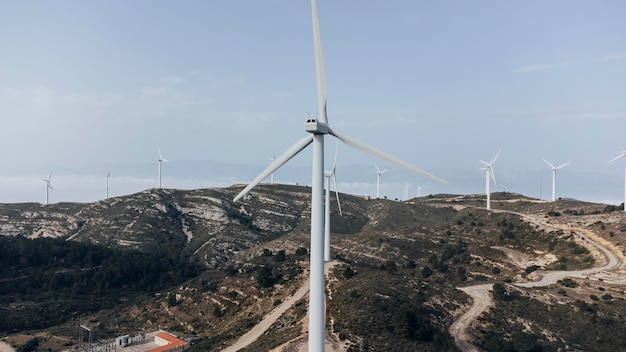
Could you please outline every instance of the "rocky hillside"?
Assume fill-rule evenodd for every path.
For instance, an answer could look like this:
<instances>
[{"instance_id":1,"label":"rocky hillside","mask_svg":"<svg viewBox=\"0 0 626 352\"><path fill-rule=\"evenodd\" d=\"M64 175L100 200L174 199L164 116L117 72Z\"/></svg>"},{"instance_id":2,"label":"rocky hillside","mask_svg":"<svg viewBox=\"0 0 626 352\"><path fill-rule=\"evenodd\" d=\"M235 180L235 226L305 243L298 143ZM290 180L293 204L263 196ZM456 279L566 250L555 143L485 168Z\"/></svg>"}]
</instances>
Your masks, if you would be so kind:
<instances>
[{"instance_id":1,"label":"rocky hillside","mask_svg":"<svg viewBox=\"0 0 626 352\"><path fill-rule=\"evenodd\" d=\"M100 338L152 330L162 326L199 340L195 350L219 350L231 344L306 283L308 266L310 188L280 185L261 185L235 205L231 200L241 187L187 191L153 190L91 204L0 204L0 229L5 239L29 238L47 259L45 248L56 248L45 265L25 260L0 273L0 298L5 305L1 316L14 317L15 327L1 326L14 342L25 332L35 335L43 348L59 349L75 344L78 320L92 327ZM566 315L573 321L583 321L589 316L605 325L616 324L626 316L625 292L619 282L579 280L537 289L516 287L513 283L531 280L540 270L571 270L601 265L605 259L596 247L574 235L574 227L589 232L621 254L626 238L626 218L615 207L569 200L548 203L511 193L492 194L492 211L484 210L484 196L437 195L400 202L342 195L343 216L338 215L335 202L331 202L332 253L337 262L328 275L327 339L336 343L338 350L360 351L401 350L443 351L457 349L448 330L454 320L471 305L470 298L456 287L488 283L498 284L495 306L474 324L468 334L480 350L618 350L625 342L613 337L610 329L594 329L592 334L583 334L566 322L559 322L558 316ZM292 306L264 335L244 350L258 352L299 343L306 332L306 297ZM123 265L136 281L152 284L134 285L112 280L109 286L91 289L100 280L107 280L123 269L106 271L107 263L118 263L130 255L137 259ZM40 318L31 328L23 320L41 310L52 310L59 318L47 323ZM160 256L171 260L158 270L170 275L156 283L149 268ZM29 274L50 266L55 269L31 283L38 289L28 291ZM72 253L93 253L96 248L107 248L100 261L78 257ZM28 242L8 241L3 246L24 254ZM40 295L52 288L75 287L59 297ZM88 296L102 304L83 305ZM63 285L47 282L63 276ZM624 278L617 270L611 275ZM553 310L559 315L544 314Z\"/></svg>"},{"instance_id":2,"label":"rocky hillside","mask_svg":"<svg viewBox=\"0 0 626 352\"><path fill-rule=\"evenodd\" d=\"M233 204L231 200L238 191L239 187L185 191L162 189L153 189L133 195L115 198L89 204L65 203L42 205L33 203L23 204L0 204L0 236L23 236L29 238L50 237L100 245L109 248L127 248L150 252L182 254L200 262L205 266L214 268L223 263L235 253L294 230L306 215L309 196L306 190L287 186L279 186L271 189L263 186L257 188L253 197L248 197L246 202ZM280 193L288 194L288 199L280 200Z\"/></svg>"}]
</instances>

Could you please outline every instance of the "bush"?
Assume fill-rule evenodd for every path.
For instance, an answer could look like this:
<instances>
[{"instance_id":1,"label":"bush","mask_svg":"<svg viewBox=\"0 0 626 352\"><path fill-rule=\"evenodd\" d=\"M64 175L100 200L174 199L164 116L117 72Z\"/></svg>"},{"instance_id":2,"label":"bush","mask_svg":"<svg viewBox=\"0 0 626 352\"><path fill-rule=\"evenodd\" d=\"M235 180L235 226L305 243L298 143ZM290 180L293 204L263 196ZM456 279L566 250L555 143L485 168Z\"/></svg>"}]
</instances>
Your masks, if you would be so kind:
<instances>
[{"instance_id":1,"label":"bush","mask_svg":"<svg viewBox=\"0 0 626 352\"><path fill-rule=\"evenodd\" d=\"M35 337L24 344L17 349L17 352L33 352L37 350L39 343L39 338Z\"/></svg>"},{"instance_id":2,"label":"bush","mask_svg":"<svg viewBox=\"0 0 626 352\"><path fill-rule=\"evenodd\" d=\"M540 269L540 267L536 265L532 265L526 268L525 269L525 273L528 274L529 274Z\"/></svg>"},{"instance_id":3,"label":"bush","mask_svg":"<svg viewBox=\"0 0 626 352\"><path fill-rule=\"evenodd\" d=\"M265 288L273 286L275 282L275 278L273 276L272 272L272 268L268 266L263 266L258 270L257 277L257 282L261 287L265 287Z\"/></svg>"},{"instance_id":4,"label":"bush","mask_svg":"<svg viewBox=\"0 0 626 352\"><path fill-rule=\"evenodd\" d=\"M423 278L427 278L433 274L433 270L430 267L426 266L422 269L421 274Z\"/></svg>"},{"instance_id":5,"label":"bush","mask_svg":"<svg viewBox=\"0 0 626 352\"><path fill-rule=\"evenodd\" d=\"M566 287L573 288L579 287L578 286L578 284L573 280L569 278L566 278L562 280L557 281L562 285Z\"/></svg>"},{"instance_id":6,"label":"bush","mask_svg":"<svg viewBox=\"0 0 626 352\"><path fill-rule=\"evenodd\" d=\"M274 260L277 262L282 262L286 260L286 255L285 250L281 250L274 256Z\"/></svg>"},{"instance_id":7,"label":"bush","mask_svg":"<svg viewBox=\"0 0 626 352\"><path fill-rule=\"evenodd\" d=\"M611 295L607 293L607 294L602 295L602 299L605 300L611 300L613 298L612 295Z\"/></svg>"}]
</instances>

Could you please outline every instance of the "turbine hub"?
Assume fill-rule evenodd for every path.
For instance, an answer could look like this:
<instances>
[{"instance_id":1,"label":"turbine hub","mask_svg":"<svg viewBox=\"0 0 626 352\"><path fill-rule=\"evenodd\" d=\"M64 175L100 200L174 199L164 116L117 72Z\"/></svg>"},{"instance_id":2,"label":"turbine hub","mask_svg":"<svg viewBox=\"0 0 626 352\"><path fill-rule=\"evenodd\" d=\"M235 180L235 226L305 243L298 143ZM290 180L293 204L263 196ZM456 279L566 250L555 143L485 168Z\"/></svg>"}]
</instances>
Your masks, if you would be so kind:
<instances>
[{"instance_id":1,"label":"turbine hub","mask_svg":"<svg viewBox=\"0 0 626 352\"><path fill-rule=\"evenodd\" d=\"M310 133L317 134L328 134L329 130L328 125L315 119L308 119L305 124L305 130Z\"/></svg>"}]
</instances>

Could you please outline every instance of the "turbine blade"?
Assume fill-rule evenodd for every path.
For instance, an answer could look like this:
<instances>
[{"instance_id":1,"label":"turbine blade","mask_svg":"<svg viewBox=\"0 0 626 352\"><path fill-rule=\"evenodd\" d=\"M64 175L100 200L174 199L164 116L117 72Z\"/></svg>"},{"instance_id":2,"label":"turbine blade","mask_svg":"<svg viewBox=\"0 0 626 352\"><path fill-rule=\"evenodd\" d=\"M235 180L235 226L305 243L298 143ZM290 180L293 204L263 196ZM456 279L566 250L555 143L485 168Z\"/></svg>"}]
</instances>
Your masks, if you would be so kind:
<instances>
[{"instance_id":1,"label":"turbine blade","mask_svg":"<svg viewBox=\"0 0 626 352\"><path fill-rule=\"evenodd\" d=\"M569 162L565 163L555 168L558 169L562 168L570 164L572 162Z\"/></svg>"},{"instance_id":2,"label":"turbine blade","mask_svg":"<svg viewBox=\"0 0 626 352\"><path fill-rule=\"evenodd\" d=\"M440 178L422 170L410 164L380 150L364 143L356 139L329 127L329 133L348 145L352 147L377 157L392 164L437 182L443 184L447 184L449 183Z\"/></svg>"},{"instance_id":3,"label":"turbine blade","mask_svg":"<svg viewBox=\"0 0 626 352\"><path fill-rule=\"evenodd\" d=\"M339 141L337 141L335 153L333 164L332 171L333 175L335 174L337 158L338 151Z\"/></svg>"},{"instance_id":4,"label":"turbine blade","mask_svg":"<svg viewBox=\"0 0 626 352\"><path fill-rule=\"evenodd\" d=\"M377 165L375 163L375 166L378 174L379 173L380 175L381 172Z\"/></svg>"},{"instance_id":5,"label":"turbine blade","mask_svg":"<svg viewBox=\"0 0 626 352\"><path fill-rule=\"evenodd\" d=\"M494 187L497 187L495 176L493 169L494 168L490 168L489 170L490 172L490 176L494 183Z\"/></svg>"},{"instance_id":6,"label":"turbine blade","mask_svg":"<svg viewBox=\"0 0 626 352\"><path fill-rule=\"evenodd\" d=\"M619 155L608 162L606 163L608 164L613 162L625 156L626 156L626 151L621 153L619 154L621 155Z\"/></svg>"},{"instance_id":7,"label":"turbine blade","mask_svg":"<svg viewBox=\"0 0 626 352\"><path fill-rule=\"evenodd\" d=\"M162 157L162 156L161 152L159 147L156 149L158 149L159 159L160 160L164 159Z\"/></svg>"},{"instance_id":8,"label":"turbine blade","mask_svg":"<svg viewBox=\"0 0 626 352\"><path fill-rule=\"evenodd\" d=\"M318 97L318 106L319 122L328 123L327 118L327 112L326 108L327 102L327 94L324 68L321 42L319 30L316 1L312 0L311 4L312 6L312 12L313 30L314 42L315 60Z\"/></svg>"},{"instance_id":9,"label":"turbine blade","mask_svg":"<svg viewBox=\"0 0 626 352\"><path fill-rule=\"evenodd\" d=\"M546 162L551 168L555 169L555 166L553 165L545 159L543 159L545 163Z\"/></svg>"},{"instance_id":10,"label":"turbine blade","mask_svg":"<svg viewBox=\"0 0 626 352\"><path fill-rule=\"evenodd\" d=\"M387 169L380 171L380 174L382 174L388 171Z\"/></svg>"},{"instance_id":11,"label":"turbine blade","mask_svg":"<svg viewBox=\"0 0 626 352\"><path fill-rule=\"evenodd\" d=\"M495 162L499 155L501 151L501 149L499 149L497 153L493 159L491 159L491 163L490 164L496 163Z\"/></svg>"},{"instance_id":12,"label":"turbine blade","mask_svg":"<svg viewBox=\"0 0 626 352\"><path fill-rule=\"evenodd\" d=\"M339 213L341 217L342 215L342 211L340 202L339 197L338 189L336 181L336 178L334 174L333 175L333 183L335 190L338 207Z\"/></svg>"},{"instance_id":13,"label":"turbine blade","mask_svg":"<svg viewBox=\"0 0 626 352\"><path fill-rule=\"evenodd\" d=\"M313 140L313 134L311 134L306 137L298 141L291 146L281 155L277 158L260 174L243 189L233 200L233 202L236 202L258 184L275 171L310 144Z\"/></svg>"},{"instance_id":14,"label":"turbine blade","mask_svg":"<svg viewBox=\"0 0 626 352\"><path fill-rule=\"evenodd\" d=\"M491 164L481 160L478 160L479 162L484 164L486 166Z\"/></svg>"}]
</instances>

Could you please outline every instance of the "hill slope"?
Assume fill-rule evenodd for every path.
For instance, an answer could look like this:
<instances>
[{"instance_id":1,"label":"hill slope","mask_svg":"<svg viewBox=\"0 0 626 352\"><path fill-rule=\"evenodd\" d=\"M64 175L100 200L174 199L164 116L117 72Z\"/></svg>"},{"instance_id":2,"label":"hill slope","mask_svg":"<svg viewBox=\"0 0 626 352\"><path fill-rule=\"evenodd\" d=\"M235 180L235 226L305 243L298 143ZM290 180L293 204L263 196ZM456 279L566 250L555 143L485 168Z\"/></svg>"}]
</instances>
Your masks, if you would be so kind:
<instances>
[{"instance_id":1,"label":"hill slope","mask_svg":"<svg viewBox=\"0 0 626 352\"><path fill-rule=\"evenodd\" d=\"M4 331L37 329L51 347L54 340L76 343L76 326L81 319L102 337L150 330L162 326L200 339L196 350L216 350L231 344L307 281L309 234L309 188L280 185L261 185L236 205L230 201L241 187L187 191L153 190L91 204L10 204L0 205L0 230L5 240L30 238L15 248L33 246L56 248L57 253L45 263L15 262L0 276L1 300L7 304L3 315L15 317L16 326L0 327ZM562 200L551 204L511 193L499 193L492 196L493 211L484 210L481 196L436 195L404 202L378 200L342 195L343 217L332 207L332 253L341 262L330 271L328 283L328 339L340 342L345 350L456 350L448 329L456 317L470 306L470 298L454 287L488 283L500 284L495 306L481 317L470 333L479 349L496 351L505 348L520 350L572 348L571 340L576 338L576 348L594 350L617 346L624 341L612 339L610 329L594 329L594 339L540 311L544 310L583 320L588 314L608 324L625 315L624 292L619 282L578 281L576 290L560 284L544 289L518 288L509 283L530 279L537 269L569 270L602 265L603 255L567 230L543 227L522 218L521 213L590 231L621 252L626 230L624 214L604 205ZM266 351L301 337L306 330L306 297L284 313L268 332L245 350ZM109 280L112 288L92 289L94 277L108 282L110 276L104 268L123 262L136 285ZM11 290L12 284L50 267L33 292ZM31 327L22 319L45 308L61 318L46 322L41 319ZM74 258L66 253L93 253L94 248L107 248L105 259ZM169 273L157 281L148 263L169 259L157 272ZM53 297L45 293L54 288L66 293ZM61 243L77 243L83 247L69 249ZM55 237L45 247L42 237ZM521 307L533 307L522 315ZM65 285L50 284L55 279ZM136 258L125 263L123 257ZM86 305L89 296L94 304Z\"/></svg>"}]
</instances>

